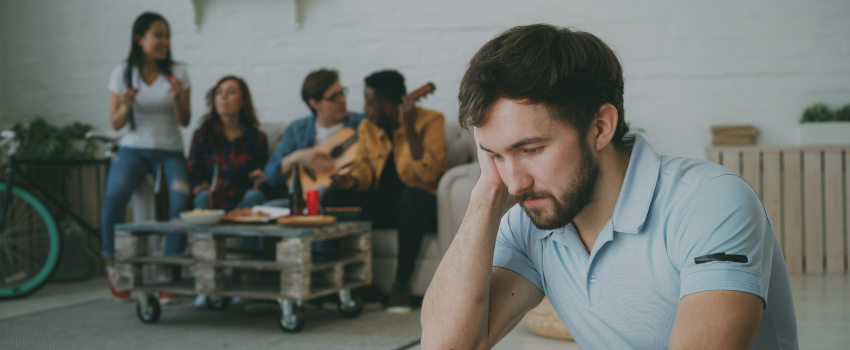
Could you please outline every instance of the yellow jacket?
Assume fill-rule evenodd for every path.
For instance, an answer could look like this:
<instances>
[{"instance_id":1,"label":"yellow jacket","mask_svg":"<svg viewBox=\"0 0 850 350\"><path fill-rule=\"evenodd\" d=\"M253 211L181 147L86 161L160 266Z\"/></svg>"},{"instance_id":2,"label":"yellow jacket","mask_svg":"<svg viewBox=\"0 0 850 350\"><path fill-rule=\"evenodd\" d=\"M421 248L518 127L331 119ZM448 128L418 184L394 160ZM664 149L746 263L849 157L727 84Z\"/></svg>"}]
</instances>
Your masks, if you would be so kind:
<instances>
[{"instance_id":1,"label":"yellow jacket","mask_svg":"<svg viewBox=\"0 0 850 350\"><path fill-rule=\"evenodd\" d=\"M357 159L351 167L351 175L359 181L358 186L354 189L358 191L377 189L380 181L380 176L386 163L388 155L392 152L400 180L407 186L424 189L436 194L439 179L448 167L448 146L444 126L444 116L436 111L417 107L418 114L415 120L415 129L422 139L424 151L421 160L413 160L403 129L399 128L394 132L393 143L386 135L386 131L368 119L364 119L357 130L359 137Z\"/></svg>"}]
</instances>

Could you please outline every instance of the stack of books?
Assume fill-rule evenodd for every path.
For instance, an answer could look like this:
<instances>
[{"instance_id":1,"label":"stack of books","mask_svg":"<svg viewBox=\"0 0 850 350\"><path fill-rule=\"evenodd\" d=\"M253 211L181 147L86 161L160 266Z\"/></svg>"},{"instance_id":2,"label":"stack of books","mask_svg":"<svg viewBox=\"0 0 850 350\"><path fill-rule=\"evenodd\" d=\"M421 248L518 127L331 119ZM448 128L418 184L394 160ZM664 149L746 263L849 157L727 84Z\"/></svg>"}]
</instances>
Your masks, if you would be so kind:
<instances>
[{"instance_id":1,"label":"stack of books","mask_svg":"<svg viewBox=\"0 0 850 350\"><path fill-rule=\"evenodd\" d=\"M713 135L713 145L755 145L755 138L758 134L758 130L752 125L717 125L710 127Z\"/></svg>"}]
</instances>

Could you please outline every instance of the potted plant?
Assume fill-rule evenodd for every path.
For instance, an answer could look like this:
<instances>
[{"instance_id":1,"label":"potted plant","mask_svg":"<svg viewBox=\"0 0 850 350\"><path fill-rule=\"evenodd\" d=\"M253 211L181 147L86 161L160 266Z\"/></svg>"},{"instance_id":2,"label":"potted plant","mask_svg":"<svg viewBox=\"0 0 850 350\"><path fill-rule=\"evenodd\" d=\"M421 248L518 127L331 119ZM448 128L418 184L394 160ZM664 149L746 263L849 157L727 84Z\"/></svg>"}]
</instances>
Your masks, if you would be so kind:
<instances>
[{"instance_id":1,"label":"potted plant","mask_svg":"<svg viewBox=\"0 0 850 350\"><path fill-rule=\"evenodd\" d=\"M836 110L831 110L826 104L820 103L816 103L805 109L800 120L803 128L803 144L808 145L830 145L839 144L843 145L850 144L850 104Z\"/></svg>"}]
</instances>

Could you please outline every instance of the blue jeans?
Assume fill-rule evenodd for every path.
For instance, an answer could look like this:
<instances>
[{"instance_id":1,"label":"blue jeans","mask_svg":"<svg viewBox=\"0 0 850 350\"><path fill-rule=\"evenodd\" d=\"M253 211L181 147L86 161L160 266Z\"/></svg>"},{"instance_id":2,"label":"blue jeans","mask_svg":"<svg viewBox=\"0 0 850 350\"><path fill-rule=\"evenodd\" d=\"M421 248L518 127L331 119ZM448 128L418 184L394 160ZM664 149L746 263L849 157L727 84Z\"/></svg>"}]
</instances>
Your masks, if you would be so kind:
<instances>
[{"instance_id":1,"label":"blue jeans","mask_svg":"<svg viewBox=\"0 0 850 350\"><path fill-rule=\"evenodd\" d=\"M246 191L240 201L226 201L224 209L228 211L238 208L250 208L256 205L264 204L265 198L261 191L251 189L251 190ZM194 202L194 209L209 209L209 202L210 196L209 191L202 191L196 195ZM248 248L261 247L261 242L260 237L254 236L246 236L242 238L242 246ZM185 250L186 244L186 238L184 235L179 243L183 245L182 246Z\"/></svg>"},{"instance_id":2,"label":"blue jeans","mask_svg":"<svg viewBox=\"0 0 850 350\"><path fill-rule=\"evenodd\" d=\"M132 194L139 186L146 175L151 173L155 174L160 165L164 167L169 193L169 214L172 219L179 217L180 212L188 209L190 202L190 186L183 151L176 151L120 147L110 166L106 186L106 191L102 219L102 241L103 245L102 256L106 258L114 258L114 228L116 224L125 222L127 205ZM183 235L185 241L185 234L168 234L166 238L166 254L168 254L168 241Z\"/></svg>"}]
</instances>

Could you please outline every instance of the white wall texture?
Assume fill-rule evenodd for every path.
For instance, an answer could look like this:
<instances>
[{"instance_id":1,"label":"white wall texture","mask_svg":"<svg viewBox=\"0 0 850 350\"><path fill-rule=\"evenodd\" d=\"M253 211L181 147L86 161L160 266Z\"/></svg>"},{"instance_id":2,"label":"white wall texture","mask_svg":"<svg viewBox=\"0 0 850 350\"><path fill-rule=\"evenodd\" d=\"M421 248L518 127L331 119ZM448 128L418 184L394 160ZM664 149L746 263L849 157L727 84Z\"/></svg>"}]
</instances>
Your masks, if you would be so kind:
<instances>
[{"instance_id":1,"label":"white wall texture","mask_svg":"<svg viewBox=\"0 0 850 350\"><path fill-rule=\"evenodd\" d=\"M193 83L192 96L193 123L184 134L188 135L204 113L204 93L222 75L235 74L247 78L262 121L288 121L309 113L299 98L300 84L307 73L322 66L340 69L343 84L350 87L349 109L362 110L362 78L373 71L392 67L403 72L411 89L427 81L435 81L438 91L422 105L442 111L450 120L456 118L458 85L469 59L483 43L510 26L542 22L569 26L596 34L617 51L626 72L626 120L643 129L659 153L703 158L710 141L710 124L753 123L761 130L760 144L796 144L800 137L799 116L806 106L819 100L835 107L850 103L850 0L776 1L707 0L687 1L576 1L550 0L392 1L304 0L304 27L296 30L294 0L197 0L203 21L200 31L194 28L192 0L119 1L115 0L0 0L0 116L4 125L41 116L60 125L80 120L106 130L109 104L106 86L111 69L128 54L131 24L138 14L149 9L163 14L171 23L173 57L188 64Z\"/></svg>"}]
</instances>

